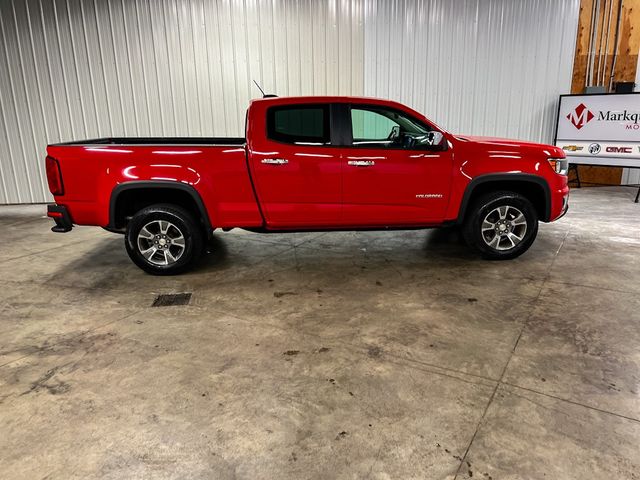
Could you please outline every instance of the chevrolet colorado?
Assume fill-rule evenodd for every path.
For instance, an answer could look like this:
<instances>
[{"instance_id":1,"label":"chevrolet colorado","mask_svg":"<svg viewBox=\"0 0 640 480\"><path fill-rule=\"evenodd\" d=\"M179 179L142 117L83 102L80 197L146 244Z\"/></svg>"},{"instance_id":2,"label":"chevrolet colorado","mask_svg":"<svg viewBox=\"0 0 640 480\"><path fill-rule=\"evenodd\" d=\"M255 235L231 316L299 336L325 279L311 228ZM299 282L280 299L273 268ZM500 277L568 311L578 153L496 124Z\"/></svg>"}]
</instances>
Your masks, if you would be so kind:
<instances>
[{"instance_id":1,"label":"chevrolet colorado","mask_svg":"<svg viewBox=\"0 0 640 480\"><path fill-rule=\"evenodd\" d=\"M466 242L488 259L511 259L527 251L537 235L538 221L549 222L561 217L568 207L567 164L563 150L549 145L481 137L461 136L448 133L417 112L401 104L385 100L351 97L277 97L253 100L248 108L245 138L107 138L49 145L45 163L48 182L56 203L48 206L48 216L55 220L54 232L69 232L73 225L95 225L124 235L126 249L133 262L148 273L163 275L183 272L197 261L214 229L228 230L237 227L261 233L290 231L426 228L460 224Z\"/></svg>"}]
</instances>

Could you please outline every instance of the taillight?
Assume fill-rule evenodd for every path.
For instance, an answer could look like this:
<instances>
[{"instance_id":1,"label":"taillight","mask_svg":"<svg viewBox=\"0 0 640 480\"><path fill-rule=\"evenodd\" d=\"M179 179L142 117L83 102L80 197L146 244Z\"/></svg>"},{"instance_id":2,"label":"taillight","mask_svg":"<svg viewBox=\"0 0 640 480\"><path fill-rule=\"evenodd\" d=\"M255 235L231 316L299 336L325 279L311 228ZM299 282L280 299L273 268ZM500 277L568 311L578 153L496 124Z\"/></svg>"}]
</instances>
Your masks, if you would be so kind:
<instances>
[{"instance_id":1,"label":"taillight","mask_svg":"<svg viewBox=\"0 0 640 480\"><path fill-rule=\"evenodd\" d=\"M47 156L45 161L47 178L50 191L53 195L59 196L64 194L64 191L61 173L58 161L51 156Z\"/></svg>"}]
</instances>

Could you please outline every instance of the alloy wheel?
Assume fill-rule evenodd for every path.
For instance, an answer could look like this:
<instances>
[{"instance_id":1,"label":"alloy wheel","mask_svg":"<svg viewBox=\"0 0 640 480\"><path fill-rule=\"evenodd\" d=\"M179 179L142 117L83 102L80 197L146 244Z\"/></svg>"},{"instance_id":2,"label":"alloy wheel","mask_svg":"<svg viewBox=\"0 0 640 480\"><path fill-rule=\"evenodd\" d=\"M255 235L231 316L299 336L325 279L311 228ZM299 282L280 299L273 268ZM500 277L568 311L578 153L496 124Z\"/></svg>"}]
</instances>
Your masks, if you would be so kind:
<instances>
[{"instance_id":1,"label":"alloy wheel","mask_svg":"<svg viewBox=\"0 0 640 480\"><path fill-rule=\"evenodd\" d=\"M490 247L496 250L503 251L512 249L522 242L525 237L527 230L527 221L523 213L518 208L507 205L502 205L490 211L483 220L481 229L484 242Z\"/></svg>"},{"instance_id":2,"label":"alloy wheel","mask_svg":"<svg viewBox=\"0 0 640 480\"><path fill-rule=\"evenodd\" d=\"M161 266L171 265L178 261L185 251L185 238L182 232L177 226L170 222L165 220L155 220L144 225L137 235L137 246L142 256L150 263L154 265Z\"/></svg>"}]
</instances>

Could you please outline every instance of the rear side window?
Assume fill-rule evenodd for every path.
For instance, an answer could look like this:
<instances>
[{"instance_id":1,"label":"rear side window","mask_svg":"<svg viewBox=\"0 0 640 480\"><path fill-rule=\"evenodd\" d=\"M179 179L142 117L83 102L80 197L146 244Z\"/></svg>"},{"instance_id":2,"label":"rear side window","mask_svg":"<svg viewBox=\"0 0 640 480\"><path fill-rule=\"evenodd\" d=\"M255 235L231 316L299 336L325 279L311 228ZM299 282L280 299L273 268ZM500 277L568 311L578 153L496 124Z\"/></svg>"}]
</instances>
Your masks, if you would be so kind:
<instances>
[{"instance_id":1,"label":"rear side window","mask_svg":"<svg viewBox=\"0 0 640 480\"><path fill-rule=\"evenodd\" d=\"M267 112L267 132L268 138L276 141L294 144L321 145L330 145L329 112L329 105L315 105L298 105L275 107L270 108Z\"/></svg>"}]
</instances>

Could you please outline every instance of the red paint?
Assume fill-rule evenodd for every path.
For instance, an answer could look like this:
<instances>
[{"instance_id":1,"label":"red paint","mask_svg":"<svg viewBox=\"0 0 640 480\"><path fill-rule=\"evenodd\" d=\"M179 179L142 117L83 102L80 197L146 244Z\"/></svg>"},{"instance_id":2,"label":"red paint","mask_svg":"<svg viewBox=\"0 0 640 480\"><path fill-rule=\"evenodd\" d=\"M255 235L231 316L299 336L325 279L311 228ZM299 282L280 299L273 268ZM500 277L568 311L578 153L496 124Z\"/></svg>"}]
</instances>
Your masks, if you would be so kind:
<instances>
[{"instance_id":1,"label":"red paint","mask_svg":"<svg viewBox=\"0 0 640 480\"><path fill-rule=\"evenodd\" d=\"M419 226L433 226L457 218L465 190L472 178L488 174L523 172L544 179L551 193L551 221L563 214L563 197L568 194L567 177L554 173L547 158L565 158L564 152L557 147L535 143L478 137L458 137L444 131L420 114L396 102L349 97L297 97L254 100L249 107L245 147L237 145L137 145L133 144L53 145L46 150L55 163L47 159L47 175L57 203L66 206L74 224L108 226L111 193L118 184L134 181L168 181L191 185L201 197L213 227L263 227L270 230ZM266 111L271 105L345 103L393 106L443 133L448 145L447 151L367 149L344 146L294 145L269 140L266 133ZM376 163L365 168L350 165L348 161L370 159ZM283 159L289 163L278 165L261 163L271 159ZM64 195L55 194L64 184Z\"/></svg>"},{"instance_id":2,"label":"red paint","mask_svg":"<svg viewBox=\"0 0 640 480\"><path fill-rule=\"evenodd\" d=\"M277 228L301 228L328 227L339 223L341 215L341 192L342 175L341 156L344 149L340 147L313 145L296 145L279 142L268 139L266 133L266 111L269 106L290 103L315 103L309 99L284 99L257 100L252 102L248 113L247 145L252 178L255 183L257 196L268 227ZM262 160L281 159L289 163L281 165L263 164Z\"/></svg>"}]
</instances>

